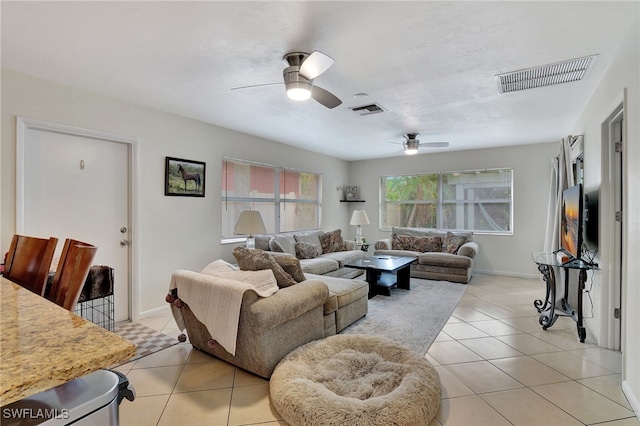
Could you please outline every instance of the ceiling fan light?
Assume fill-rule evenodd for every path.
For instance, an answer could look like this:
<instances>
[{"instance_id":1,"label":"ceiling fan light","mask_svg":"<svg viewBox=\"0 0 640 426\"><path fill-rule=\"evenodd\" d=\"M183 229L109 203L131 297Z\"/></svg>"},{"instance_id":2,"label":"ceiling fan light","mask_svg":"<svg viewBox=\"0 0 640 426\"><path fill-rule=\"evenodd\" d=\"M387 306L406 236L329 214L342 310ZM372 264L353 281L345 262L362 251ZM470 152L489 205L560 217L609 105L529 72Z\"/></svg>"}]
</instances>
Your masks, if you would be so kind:
<instances>
[{"instance_id":1,"label":"ceiling fan light","mask_svg":"<svg viewBox=\"0 0 640 426\"><path fill-rule=\"evenodd\" d=\"M405 142L404 146L404 150L405 154L410 155L414 155L418 153L418 151L419 141L415 139L409 139Z\"/></svg>"},{"instance_id":2,"label":"ceiling fan light","mask_svg":"<svg viewBox=\"0 0 640 426\"><path fill-rule=\"evenodd\" d=\"M297 84L293 83L287 86L287 94L290 99L298 101L303 101L309 99L311 95L310 87L299 87Z\"/></svg>"}]
</instances>

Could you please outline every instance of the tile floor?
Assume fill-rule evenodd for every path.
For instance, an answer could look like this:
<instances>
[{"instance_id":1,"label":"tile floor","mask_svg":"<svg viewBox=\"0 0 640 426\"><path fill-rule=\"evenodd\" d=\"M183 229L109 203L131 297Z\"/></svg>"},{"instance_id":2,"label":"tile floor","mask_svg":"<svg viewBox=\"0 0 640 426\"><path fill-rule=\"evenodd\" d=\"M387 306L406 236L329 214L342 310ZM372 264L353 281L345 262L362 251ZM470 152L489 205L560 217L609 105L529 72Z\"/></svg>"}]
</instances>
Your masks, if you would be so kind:
<instances>
[{"instance_id":1,"label":"tile floor","mask_svg":"<svg viewBox=\"0 0 640 426\"><path fill-rule=\"evenodd\" d=\"M543 297L543 284L540 280L482 275L475 275L460 303L426 355L440 375L443 393L440 411L429 426L474 425L581 425L636 426L640 425L621 390L621 354L597 347L588 333L585 344L578 342L574 321L562 317L550 330L542 331L532 300ZM187 342L169 348L118 368L126 374L135 387L138 396L134 402L123 401L120 407L120 425L286 425L269 401L268 381L191 348ZM166 315L141 320L145 325L173 336L179 333L168 311Z\"/></svg>"}]
</instances>

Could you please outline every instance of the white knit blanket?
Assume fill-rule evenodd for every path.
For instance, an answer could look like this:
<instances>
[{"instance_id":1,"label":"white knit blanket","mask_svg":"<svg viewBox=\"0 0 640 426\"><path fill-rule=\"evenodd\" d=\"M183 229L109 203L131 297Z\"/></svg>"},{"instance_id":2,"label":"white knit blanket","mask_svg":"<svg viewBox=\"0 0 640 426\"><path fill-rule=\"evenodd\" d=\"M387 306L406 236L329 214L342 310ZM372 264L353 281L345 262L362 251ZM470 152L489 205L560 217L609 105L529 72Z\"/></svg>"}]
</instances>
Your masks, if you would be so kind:
<instances>
[{"instance_id":1,"label":"white knit blanket","mask_svg":"<svg viewBox=\"0 0 640 426\"><path fill-rule=\"evenodd\" d=\"M216 275L208 275L186 270L178 270L173 273L169 290L178 289L178 297L188 305L198 320L205 325L211 336L216 341L230 354L235 355L237 335L240 311L244 291L251 290L263 297L270 296L279 289L271 270L253 272L245 271L222 272ZM173 308L174 317L180 330L184 330L185 326L181 311Z\"/></svg>"}]
</instances>

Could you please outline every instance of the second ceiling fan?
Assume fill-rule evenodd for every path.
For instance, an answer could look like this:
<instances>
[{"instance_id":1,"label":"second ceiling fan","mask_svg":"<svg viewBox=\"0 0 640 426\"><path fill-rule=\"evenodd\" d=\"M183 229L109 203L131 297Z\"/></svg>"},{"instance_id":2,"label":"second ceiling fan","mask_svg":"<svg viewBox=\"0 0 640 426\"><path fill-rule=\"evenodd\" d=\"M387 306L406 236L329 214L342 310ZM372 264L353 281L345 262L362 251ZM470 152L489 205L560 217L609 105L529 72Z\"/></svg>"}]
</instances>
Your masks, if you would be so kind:
<instances>
[{"instance_id":1,"label":"second ceiling fan","mask_svg":"<svg viewBox=\"0 0 640 426\"><path fill-rule=\"evenodd\" d=\"M302 52L292 52L284 55L283 60L288 66L283 71L284 83L270 83L236 87L229 89L234 90L280 84L284 84L289 98L300 101L312 98L326 107L331 109L339 106L342 102L340 99L328 91L314 84L313 80L326 71L335 62L332 58L321 52L315 51L310 54Z\"/></svg>"},{"instance_id":2,"label":"second ceiling fan","mask_svg":"<svg viewBox=\"0 0 640 426\"><path fill-rule=\"evenodd\" d=\"M402 143L405 154L410 155L415 155L420 147L435 148L448 147L450 142L431 142L421 143L417 138L419 135L419 133L408 133L402 136L406 139ZM396 141L391 143L397 143Z\"/></svg>"}]
</instances>

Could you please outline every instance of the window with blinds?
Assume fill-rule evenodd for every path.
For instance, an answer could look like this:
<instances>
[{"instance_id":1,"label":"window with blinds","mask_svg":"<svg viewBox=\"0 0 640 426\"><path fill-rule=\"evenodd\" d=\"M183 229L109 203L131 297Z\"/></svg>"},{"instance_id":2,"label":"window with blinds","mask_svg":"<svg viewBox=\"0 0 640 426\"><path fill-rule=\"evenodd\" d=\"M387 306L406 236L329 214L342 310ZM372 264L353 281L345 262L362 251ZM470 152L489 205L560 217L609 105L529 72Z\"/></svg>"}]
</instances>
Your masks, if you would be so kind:
<instances>
[{"instance_id":1,"label":"window with blinds","mask_svg":"<svg viewBox=\"0 0 640 426\"><path fill-rule=\"evenodd\" d=\"M241 240L245 237L232 234L236 222L242 210L256 210L260 212L268 233L316 229L320 227L322 183L322 174L235 159L225 158L222 165L222 186L221 190L222 212L222 242L232 242Z\"/></svg>"}]
</instances>

